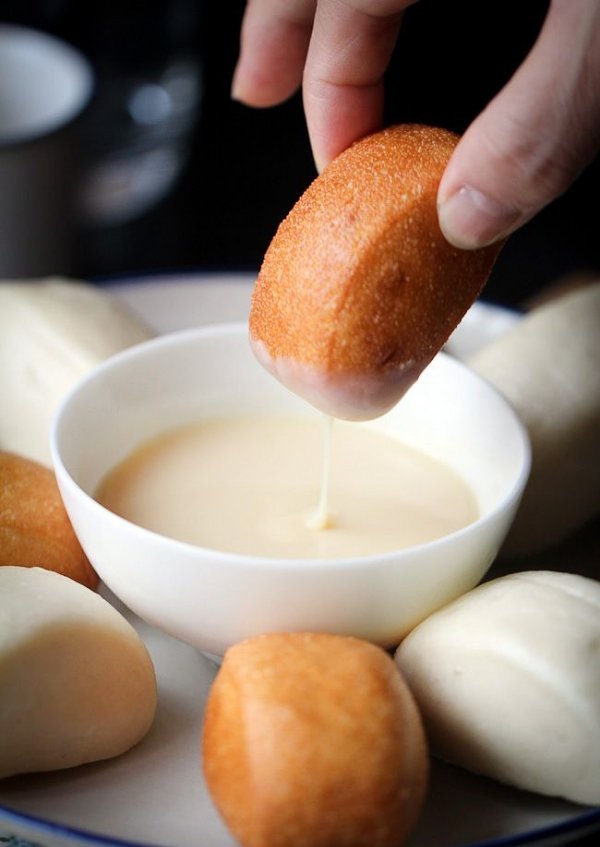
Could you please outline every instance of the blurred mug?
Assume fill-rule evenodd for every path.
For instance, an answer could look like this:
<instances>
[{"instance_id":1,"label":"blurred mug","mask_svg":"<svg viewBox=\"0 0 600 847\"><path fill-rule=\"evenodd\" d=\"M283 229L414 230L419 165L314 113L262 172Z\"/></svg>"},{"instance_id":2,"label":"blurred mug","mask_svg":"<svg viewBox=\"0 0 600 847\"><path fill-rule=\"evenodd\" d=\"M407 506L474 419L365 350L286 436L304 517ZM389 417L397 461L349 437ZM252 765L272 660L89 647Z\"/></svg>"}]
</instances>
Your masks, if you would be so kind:
<instances>
[{"instance_id":1,"label":"blurred mug","mask_svg":"<svg viewBox=\"0 0 600 847\"><path fill-rule=\"evenodd\" d=\"M68 274L73 268L74 242L74 206L78 160L75 131L76 123L91 97L93 86L93 73L87 60L70 45L46 33L7 23L0 23L0 278L34 277L58 273Z\"/></svg>"}]
</instances>

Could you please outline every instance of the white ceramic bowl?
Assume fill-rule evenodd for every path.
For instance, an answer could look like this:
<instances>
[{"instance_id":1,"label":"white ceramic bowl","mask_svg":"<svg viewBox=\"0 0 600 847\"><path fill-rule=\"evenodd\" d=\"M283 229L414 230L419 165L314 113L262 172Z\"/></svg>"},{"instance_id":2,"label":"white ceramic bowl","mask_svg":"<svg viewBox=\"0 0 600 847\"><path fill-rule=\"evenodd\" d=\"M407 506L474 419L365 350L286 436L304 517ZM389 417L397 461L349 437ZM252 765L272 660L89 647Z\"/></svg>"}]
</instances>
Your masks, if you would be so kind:
<instances>
[{"instance_id":1,"label":"white ceramic bowl","mask_svg":"<svg viewBox=\"0 0 600 847\"><path fill-rule=\"evenodd\" d=\"M185 331L159 337L115 356L86 376L66 398L55 416L51 441L54 465L65 505L84 549L106 585L133 611L159 628L208 653L222 655L228 646L249 635L267 631L327 631L352 634L390 647L432 611L474 586L490 566L512 521L529 471L529 445L524 429L507 403L487 384L460 363L440 353L398 406L371 425L398 433L403 441L452 466L475 493L482 516L468 527L436 541L405 550L369 557L329 560L280 560L231 554L175 541L129 523L98 504L92 495L104 474L146 439L162 431L206 417L249 413L316 414L308 405L278 384L255 360L248 345L246 325L232 324Z\"/></svg>"}]
</instances>

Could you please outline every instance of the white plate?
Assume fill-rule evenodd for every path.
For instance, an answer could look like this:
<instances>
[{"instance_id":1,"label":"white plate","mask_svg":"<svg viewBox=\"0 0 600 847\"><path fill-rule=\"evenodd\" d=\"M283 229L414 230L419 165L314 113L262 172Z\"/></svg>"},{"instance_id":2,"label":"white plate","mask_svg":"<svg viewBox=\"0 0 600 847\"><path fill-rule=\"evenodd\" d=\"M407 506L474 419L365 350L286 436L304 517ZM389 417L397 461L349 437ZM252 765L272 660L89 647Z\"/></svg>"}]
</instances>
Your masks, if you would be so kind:
<instances>
[{"instance_id":1,"label":"white plate","mask_svg":"<svg viewBox=\"0 0 600 847\"><path fill-rule=\"evenodd\" d=\"M169 847L233 847L234 843L221 822L209 798L201 776L200 741L203 705L216 670L209 660L187 646L137 620L113 598L109 598L131 619L148 646L156 667L159 685L159 706L156 721L148 736L128 754L110 761L49 774L6 780L0 783L0 846L19 847L28 842L39 847L122 847L133 844ZM412 847L510 847L523 844L551 846L600 830L600 809L590 809L508 788L435 761L427 804L420 825L408 844ZM115 295L158 332L247 317L253 274L195 274L124 280L113 288ZM474 306L448 346L460 358L511 325L516 317L508 311L481 303Z\"/></svg>"}]
</instances>

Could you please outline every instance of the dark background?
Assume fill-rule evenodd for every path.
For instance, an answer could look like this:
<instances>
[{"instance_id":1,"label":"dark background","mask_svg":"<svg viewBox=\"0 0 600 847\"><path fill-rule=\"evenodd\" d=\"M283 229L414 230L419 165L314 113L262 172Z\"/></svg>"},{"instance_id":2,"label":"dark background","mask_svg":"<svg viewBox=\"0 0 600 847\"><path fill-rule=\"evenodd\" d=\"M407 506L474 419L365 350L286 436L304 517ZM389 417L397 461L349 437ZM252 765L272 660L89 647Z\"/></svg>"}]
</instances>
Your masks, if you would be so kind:
<instances>
[{"instance_id":1,"label":"dark background","mask_svg":"<svg viewBox=\"0 0 600 847\"><path fill-rule=\"evenodd\" d=\"M116 77L127 83L156 75L175 57L184 56L202 70L202 100L188 127L176 143L186 162L169 193L136 217L125 222L81 221L75 274L87 278L187 269L256 269L279 222L315 175L299 95L283 105L269 110L251 110L230 100L229 86L237 54L243 0L162 0L158 2L50 0L0 0L0 19L35 25L74 43L91 59L100 80L85 130L82 162L110 154L129 143L126 115L108 111L103 104L109 82ZM546 12L547 2L512 0L496 3L425 0L408 9L387 81L387 122L416 121L446 126L461 133L505 81L532 45ZM568 273L600 272L597 202L599 168L597 160L569 191L508 241L485 291L485 298L515 306Z\"/></svg>"}]
</instances>

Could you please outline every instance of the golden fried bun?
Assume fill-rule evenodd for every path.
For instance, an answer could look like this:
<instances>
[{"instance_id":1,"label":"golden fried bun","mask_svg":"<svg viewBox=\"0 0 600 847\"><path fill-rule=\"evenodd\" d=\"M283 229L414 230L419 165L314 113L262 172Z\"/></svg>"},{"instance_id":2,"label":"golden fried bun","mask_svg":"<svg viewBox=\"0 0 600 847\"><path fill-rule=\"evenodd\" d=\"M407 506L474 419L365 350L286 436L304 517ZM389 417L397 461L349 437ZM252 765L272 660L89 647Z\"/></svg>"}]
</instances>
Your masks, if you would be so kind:
<instances>
[{"instance_id":1,"label":"golden fried bun","mask_svg":"<svg viewBox=\"0 0 600 847\"><path fill-rule=\"evenodd\" d=\"M462 251L448 243L439 229L436 204L437 188L458 137L447 130L418 125L398 125L370 135L343 152L314 180L279 227L267 251L254 290L250 315L250 340L259 361L286 386L322 410L337 417L356 420L376 417L395 405L449 337L486 282L500 247L495 245L476 251Z\"/></svg>"},{"instance_id":2,"label":"golden fried bun","mask_svg":"<svg viewBox=\"0 0 600 847\"><path fill-rule=\"evenodd\" d=\"M398 847L413 828L422 809L428 776L428 759L421 721L414 700L390 656L380 648L355 638L326 634L293 633L253 637L229 649L209 695L203 733L203 764L207 784L218 810L241 846L250 847Z\"/></svg>"},{"instance_id":3,"label":"golden fried bun","mask_svg":"<svg viewBox=\"0 0 600 847\"><path fill-rule=\"evenodd\" d=\"M50 468L19 455L0 450L0 565L38 566L64 574L90 588L97 588L99 578L87 558L75 534L63 504L54 473Z\"/></svg>"}]
</instances>

